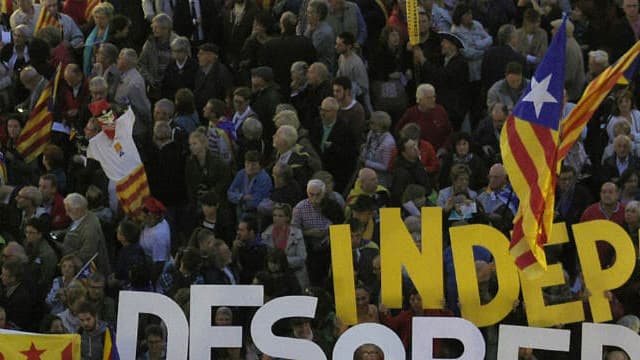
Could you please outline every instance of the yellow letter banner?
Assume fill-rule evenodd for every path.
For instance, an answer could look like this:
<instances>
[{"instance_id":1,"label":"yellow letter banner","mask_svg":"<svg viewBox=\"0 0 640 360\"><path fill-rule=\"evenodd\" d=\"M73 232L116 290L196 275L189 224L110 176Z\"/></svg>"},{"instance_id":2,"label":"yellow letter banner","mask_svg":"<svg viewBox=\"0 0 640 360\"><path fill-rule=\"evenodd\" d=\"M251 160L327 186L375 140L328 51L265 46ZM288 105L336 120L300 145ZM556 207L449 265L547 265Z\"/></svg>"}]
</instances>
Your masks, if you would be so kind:
<instances>
[{"instance_id":1,"label":"yellow letter banner","mask_svg":"<svg viewBox=\"0 0 640 360\"><path fill-rule=\"evenodd\" d=\"M3 331L0 335L0 360L16 360L20 359L27 360L81 360L80 335L76 334L67 334L57 335L15 332L7 332Z\"/></svg>"}]
</instances>

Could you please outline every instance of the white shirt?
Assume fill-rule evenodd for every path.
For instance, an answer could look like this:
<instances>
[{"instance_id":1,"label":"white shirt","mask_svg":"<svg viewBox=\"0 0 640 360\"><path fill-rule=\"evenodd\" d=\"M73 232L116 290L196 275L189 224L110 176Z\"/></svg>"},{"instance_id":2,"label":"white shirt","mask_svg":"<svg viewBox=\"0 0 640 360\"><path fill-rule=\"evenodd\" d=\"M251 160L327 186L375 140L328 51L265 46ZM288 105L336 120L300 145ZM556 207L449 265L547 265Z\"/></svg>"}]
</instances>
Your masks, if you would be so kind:
<instances>
[{"instance_id":1,"label":"white shirt","mask_svg":"<svg viewBox=\"0 0 640 360\"><path fill-rule=\"evenodd\" d=\"M170 254L171 234L169 225L167 221L163 219L161 222L150 228L146 226L143 229L140 235L140 245L147 256L152 259L153 262L163 262L169 260Z\"/></svg>"}]
</instances>

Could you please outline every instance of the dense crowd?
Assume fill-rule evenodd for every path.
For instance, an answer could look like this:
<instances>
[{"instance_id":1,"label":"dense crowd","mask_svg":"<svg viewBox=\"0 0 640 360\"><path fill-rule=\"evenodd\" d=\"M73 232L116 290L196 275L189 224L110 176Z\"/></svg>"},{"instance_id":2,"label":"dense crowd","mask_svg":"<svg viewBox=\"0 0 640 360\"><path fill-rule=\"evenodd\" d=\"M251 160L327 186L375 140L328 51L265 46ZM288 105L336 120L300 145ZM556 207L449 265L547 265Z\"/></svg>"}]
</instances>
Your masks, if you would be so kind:
<instances>
[{"instance_id":1,"label":"dense crowd","mask_svg":"<svg viewBox=\"0 0 640 360\"><path fill-rule=\"evenodd\" d=\"M0 54L0 159L7 171L0 172L0 247L2 251L0 283L0 328L56 333L81 333L83 359L101 359L106 328L115 329L117 296L120 290L157 292L175 299L188 317L190 284L263 284L265 299L300 294L319 297L316 318L283 319L273 327L277 335L309 339L330 355L335 340L348 328L334 313L331 267L329 225L347 223L351 228L358 321L382 323L397 332L408 350L411 346L411 319L415 316L460 316L448 235L450 227L476 223L488 224L508 235L519 203L501 163L499 136L504 122L527 87L565 13L567 34L563 114L566 118L588 83L634 45L640 36L639 0L418 0L419 42L410 45L405 1L379 0L141 0L113 0L97 3L85 0L6 0ZM636 75L614 89L597 110L562 165L557 184L555 220L570 224L605 218L626 228L637 249L640 221L640 111L635 107L639 98ZM380 207L397 207L417 247L421 246L420 210L424 205L443 208L446 303L444 309L423 309L421 298L406 275L403 281L405 308L397 311L380 302ZM115 184L87 148L92 137L114 131L102 121L107 110L116 119L130 109L135 116L131 134L144 165L150 193L139 212L127 215L119 202ZM547 247L549 263L562 263L567 283L544 289L546 305L588 299L573 239L567 245ZM636 270L626 285L607 294L616 322L640 330L640 273ZM141 315L138 344L139 359L164 359L166 330L158 317ZM43 111L52 112L53 124L49 141L35 161L27 161L19 144L35 134L23 134L27 121ZM489 302L497 290L493 260L490 252L474 248L481 301ZM521 348L520 359L579 359L579 324L557 324L573 330L570 354ZM211 324L248 326L255 309L216 307ZM267 359L247 336L241 349L212 349L212 359ZM456 341L438 340L433 349L438 357L457 356L462 350ZM487 359L496 359L497 325L481 329L487 344ZM381 350L371 343L357 350L354 359L382 359ZM521 300L503 323L527 324ZM611 247L599 246L600 263L606 268L616 261ZM38 103L58 76L59 82L48 108ZM623 351L606 348L606 359L629 359Z\"/></svg>"}]
</instances>

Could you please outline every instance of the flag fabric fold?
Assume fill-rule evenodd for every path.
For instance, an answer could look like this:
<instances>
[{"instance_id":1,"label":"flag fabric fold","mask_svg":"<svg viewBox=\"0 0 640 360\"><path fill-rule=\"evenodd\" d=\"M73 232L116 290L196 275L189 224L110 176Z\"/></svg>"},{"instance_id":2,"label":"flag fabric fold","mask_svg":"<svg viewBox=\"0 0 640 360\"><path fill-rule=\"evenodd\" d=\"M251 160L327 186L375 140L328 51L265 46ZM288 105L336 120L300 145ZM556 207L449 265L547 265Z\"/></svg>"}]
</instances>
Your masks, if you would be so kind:
<instances>
[{"instance_id":1,"label":"flag fabric fold","mask_svg":"<svg viewBox=\"0 0 640 360\"><path fill-rule=\"evenodd\" d=\"M550 237L554 211L555 181L555 170L558 162L557 149L563 100L566 36L566 17L553 38L546 54L537 68L529 86L514 107L502 130L500 139L502 158L512 186L520 201L514 221L514 227L511 240L510 251L518 267L526 276L535 277L546 270L546 259L543 247Z\"/></svg>"},{"instance_id":2,"label":"flag fabric fold","mask_svg":"<svg viewBox=\"0 0 640 360\"><path fill-rule=\"evenodd\" d=\"M113 333L109 327L106 328L105 335L103 351L103 360L120 360L119 356L115 342L115 337Z\"/></svg>"},{"instance_id":3,"label":"flag fabric fold","mask_svg":"<svg viewBox=\"0 0 640 360\"><path fill-rule=\"evenodd\" d=\"M79 334L65 334L59 335L16 332L6 332L4 331L0 333L0 359L29 359L52 360L81 360L81 342Z\"/></svg>"},{"instance_id":4,"label":"flag fabric fold","mask_svg":"<svg viewBox=\"0 0 640 360\"><path fill-rule=\"evenodd\" d=\"M606 69L599 75L589 83L579 101L562 123L562 134L558 152L559 161L565 158L587 124L602 102L613 88L616 84L628 84L632 79L638 69L638 64L640 60L640 41L639 41L631 48L614 64Z\"/></svg>"},{"instance_id":5,"label":"flag fabric fold","mask_svg":"<svg viewBox=\"0 0 640 360\"><path fill-rule=\"evenodd\" d=\"M57 18L52 15L43 4L38 18L35 27L34 33L36 33L40 30L45 27L52 26L60 28L61 26Z\"/></svg>"}]
</instances>

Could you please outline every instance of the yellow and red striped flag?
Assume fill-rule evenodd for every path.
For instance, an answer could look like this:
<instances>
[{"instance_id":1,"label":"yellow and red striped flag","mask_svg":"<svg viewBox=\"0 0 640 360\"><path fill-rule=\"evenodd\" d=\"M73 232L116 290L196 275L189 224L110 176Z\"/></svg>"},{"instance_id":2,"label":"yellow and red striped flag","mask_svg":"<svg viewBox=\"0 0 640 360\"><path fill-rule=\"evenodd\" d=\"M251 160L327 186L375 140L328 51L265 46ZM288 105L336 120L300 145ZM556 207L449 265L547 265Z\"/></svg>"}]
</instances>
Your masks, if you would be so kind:
<instances>
[{"instance_id":1,"label":"yellow and red striped flag","mask_svg":"<svg viewBox=\"0 0 640 360\"><path fill-rule=\"evenodd\" d=\"M81 344L80 335L76 334L64 334L58 335L15 332L3 332L0 335L0 359L30 359L53 360L81 360Z\"/></svg>"},{"instance_id":2,"label":"yellow and red striped flag","mask_svg":"<svg viewBox=\"0 0 640 360\"><path fill-rule=\"evenodd\" d=\"M582 131L602 102L616 84L628 84L635 73L638 63L640 51L640 41L639 41L631 48L614 64L603 71L603 72L590 82L579 101L562 123L562 131L561 140L558 152L559 162L565 157L579 137Z\"/></svg>"},{"instance_id":3,"label":"yellow and red striped flag","mask_svg":"<svg viewBox=\"0 0 640 360\"><path fill-rule=\"evenodd\" d=\"M99 4L100 4L100 0L87 0L86 4L85 13L85 19L89 22L92 17L92 13L94 8Z\"/></svg>"},{"instance_id":4,"label":"yellow and red striped flag","mask_svg":"<svg viewBox=\"0 0 640 360\"><path fill-rule=\"evenodd\" d=\"M16 147L27 163L31 162L39 156L48 142L50 138L53 121L52 109L53 109L54 96L57 92L61 70L59 65L53 80L44 88L35 106L31 112L23 130L18 138Z\"/></svg>"},{"instance_id":5,"label":"yellow and red striped flag","mask_svg":"<svg viewBox=\"0 0 640 360\"><path fill-rule=\"evenodd\" d=\"M36 23L34 33L37 33L41 29L48 26L52 26L60 28L60 24L57 18L52 15L47 9L46 6L42 6L39 16Z\"/></svg>"},{"instance_id":6,"label":"yellow and red striped flag","mask_svg":"<svg viewBox=\"0 0 640 360\"><path fill-rule=\"evenodd\" d=\"M13 0L1 0L1 8L0 10L2 14L6 14L10 16L13 12L14 7Z\"/></svg>"},{"instance_id":7,"label":"yellow and red striped flag","mask_svg":"<svg viewBox=\"0 0 640 360\"><path fill-rule=\"evenodd\" d=\"M105 332L105 337L103 351L103 360L119 360L119 354L114 341L115 337L108 326Z\"/></svg>"},{"instance_id":8,"label":"yellow and red striped flag","mask_svg":"<svg viewBox=\"0 0 640 360\"><path fill-rule=\"evenodd\" d=\"M510 247L510 251L515 260L516 265L529 277L536 277L546 270L546 259L543 247L550 237L554 212L555 182L555 170L557 166L557 149L563 96L566 38L566 17L553 39L545 56L538 67L526 91L517 103L502 129L500 142L503 161L513 188L521 202L515 217Z\"/></svg>"},{"instance_id":9,"label":"yellow and red striped flag","mask_svg":"<svg viewBox=\"0 0 640 360\"><path fill-rule=\"evenodd\" d=\"M144 199L150 195L146 174L140 156L133 140L132 133L135 116L130 108L115 121L115 131L112 137L104 130L90 140L86 156L98 160L108 178L116 183L116 192L121 205L126 214L133 214L142 209Z\"/></svg>"}]
</instances>

